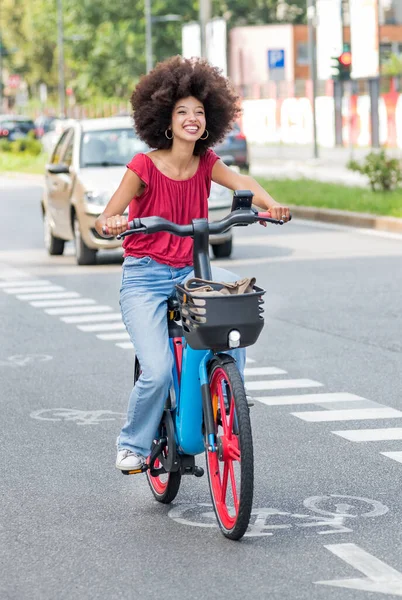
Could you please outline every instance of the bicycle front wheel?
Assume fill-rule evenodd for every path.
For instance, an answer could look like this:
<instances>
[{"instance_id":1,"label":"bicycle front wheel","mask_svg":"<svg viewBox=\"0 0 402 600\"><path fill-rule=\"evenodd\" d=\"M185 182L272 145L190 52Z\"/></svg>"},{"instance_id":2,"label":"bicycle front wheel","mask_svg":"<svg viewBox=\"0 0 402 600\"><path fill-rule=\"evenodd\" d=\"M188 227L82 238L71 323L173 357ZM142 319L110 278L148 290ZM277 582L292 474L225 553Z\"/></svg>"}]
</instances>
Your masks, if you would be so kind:
<instances>
[{"instance_id":1,"label":"bicycle front wheel","mask_svg":"<svg viewBox=\"0 0 402 600\"><path fill-rule=\"evenodd\" d=\"M250 520L253 498L254 475L253 445L249 409L243 382L234 361L223 364L219 359L211 362L209 381L218 450L214 452L206 450L206 462L211 496L216 516L222 533L229 539L238 540L245 534Z\"/></svg>"}]
</instances>

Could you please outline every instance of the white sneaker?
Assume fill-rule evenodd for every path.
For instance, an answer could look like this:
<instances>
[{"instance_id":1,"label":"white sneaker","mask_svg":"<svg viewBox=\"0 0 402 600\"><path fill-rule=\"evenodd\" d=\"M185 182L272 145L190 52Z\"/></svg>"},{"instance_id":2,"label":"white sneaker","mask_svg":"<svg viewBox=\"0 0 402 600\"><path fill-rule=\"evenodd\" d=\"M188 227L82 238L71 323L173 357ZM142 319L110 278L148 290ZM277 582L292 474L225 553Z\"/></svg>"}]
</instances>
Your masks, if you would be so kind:
<instances>
[{"instance_id":1,"label":"white sneaker","mask_svg":"<svg viewBox=\"0 0 402 600\"><path fill-rule=\"evenodd\" d=\"M128 449L122 449L117 451L116 468L125 471L136 470L141 468L145 461L145 457L137 454Z\"/></svg>"}]
</instances>

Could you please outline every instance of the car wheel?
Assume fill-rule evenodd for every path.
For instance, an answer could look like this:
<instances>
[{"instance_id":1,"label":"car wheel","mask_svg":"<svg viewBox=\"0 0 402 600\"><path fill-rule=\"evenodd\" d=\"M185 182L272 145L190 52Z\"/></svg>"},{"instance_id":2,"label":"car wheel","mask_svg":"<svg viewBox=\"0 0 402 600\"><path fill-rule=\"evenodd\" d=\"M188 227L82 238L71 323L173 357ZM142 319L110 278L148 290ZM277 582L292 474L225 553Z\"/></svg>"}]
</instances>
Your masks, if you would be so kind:
<instances>
[{"instance_id":1,"label":"car wheel","mask_svg":"<svg viewBox=\"0 0 402 600\"><path fill-rule=\"evenodd\" d=\"M231 256L232 250L232 239L231 239L220 244L216 244L212 245L213 255L214 253L215 258L228 258Z\"/></svg>"},{"instance_id":2,"label":"car wheel","mask_svg":"<svg viewBox=\"0 0 402 600\"><path fill-rule=\"evenodd\" d=\"M49 255L62 255L64 251L65 240L54 236L51 229L50 223L45 211L43 213L44 241L45 245Z\"/></svg>"},{"instance_id":3,"label":"car wheel","mask_svg":"<svg viewBox=\"0 0 402 600\"><path fill-rule=\"evenodd\" d=\"M96 264L96 258L97 250L89 248L82 239L79 222L75 213L74 216L73 225L75 242L76 254L76 260L78 265L92 265Z\"/></svg>"}]
</instances>

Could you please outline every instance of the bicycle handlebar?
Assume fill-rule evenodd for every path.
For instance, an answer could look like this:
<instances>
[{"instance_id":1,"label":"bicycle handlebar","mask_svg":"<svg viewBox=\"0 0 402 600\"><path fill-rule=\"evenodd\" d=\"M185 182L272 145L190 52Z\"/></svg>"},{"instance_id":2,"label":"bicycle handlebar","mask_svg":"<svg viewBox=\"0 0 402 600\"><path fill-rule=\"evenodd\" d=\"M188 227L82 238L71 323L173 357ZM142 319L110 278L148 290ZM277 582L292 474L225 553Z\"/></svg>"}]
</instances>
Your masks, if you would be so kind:
<instances>
[{"instance_id":1,"label":"bicycle handlebar","mask_svg":"<svg viewBox=\"0 0 402 600\"><path fill-rule=\"evenodd\" d=\"M121 239L129 235L137 233L151 234L164 231L182 237L190 237L194 235L194 227L193 223L186 225L179 225L161 217L152 217L136 218L128 223L128 229L124 232L117 235L117 239ZM258 212L253 209L239 209L232 212L221 220L216 222L208 223L208 228L209 234L221 234L227 231L235 225L247 225L261 221L276 224L283 225L285 221L272 218L269 212ZM204 219L196 219L193 221L204 221Z\"/></svg>"}]
</instances>

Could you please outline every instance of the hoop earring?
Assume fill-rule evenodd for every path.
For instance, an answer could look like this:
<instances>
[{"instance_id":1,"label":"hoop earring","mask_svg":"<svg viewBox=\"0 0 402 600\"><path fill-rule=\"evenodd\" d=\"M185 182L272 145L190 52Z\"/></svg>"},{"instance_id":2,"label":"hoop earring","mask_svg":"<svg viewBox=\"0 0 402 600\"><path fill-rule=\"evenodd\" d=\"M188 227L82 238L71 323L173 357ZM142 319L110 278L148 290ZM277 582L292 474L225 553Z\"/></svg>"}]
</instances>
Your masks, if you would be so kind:
<instances>
[{"instance_id":1,"label":"hoop earring","mask_svg":"<svg viewBox=\"0 0 402 600\"><path fill-rule=\"evenodd\" d=\"M173 132L171 130L167 129L166 131L165 129L165 136L168 140L172 140L174 136ZM170 131L171 131L172 134L171 137L169 137L167 132Z\"/></svg>"},{"instance_id":2,"label":"hoop earring","mask_svg":"<svg viewBox=\"0 0 402 600\"><path fill-rule=\"evenodd\" d=\"M200 137L199 139L204 141L205 140L209 137L209 134L208 129L207 131L206 129L204 133L206 133L206 137Z\"/></svg>"}]
</instances>

